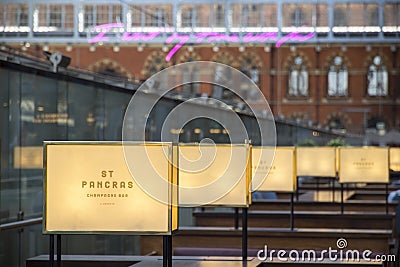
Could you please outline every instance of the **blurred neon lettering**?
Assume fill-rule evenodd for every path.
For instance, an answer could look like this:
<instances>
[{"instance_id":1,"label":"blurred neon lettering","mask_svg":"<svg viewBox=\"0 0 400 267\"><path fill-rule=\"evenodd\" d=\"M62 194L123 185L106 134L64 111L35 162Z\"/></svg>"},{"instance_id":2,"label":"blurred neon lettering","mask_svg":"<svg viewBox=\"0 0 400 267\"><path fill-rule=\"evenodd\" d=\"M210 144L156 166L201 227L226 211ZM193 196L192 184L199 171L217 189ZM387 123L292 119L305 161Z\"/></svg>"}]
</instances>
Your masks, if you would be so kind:
<instances>
[{"instance_id":1,"label":"blurred neon lettering","mask_svg":"<svg viewBox=\"0 0 400 267\"><path fill-rule=\"evenodd\" d=\"M223 43L227 42L232 43L264 43L268 41L272 41L275 42L275 46L278 48L288 41L303 42L314 37L314 32L306 33L304 34L300 32L295 28L289 33L284 36L279 38L277 32L248 33L241 37L237 34L229 34L214 32L206 32L186 34L181 34L176 32L168 31L168 29L160 28L153 32L127 32L125 31L121 34L119 34L121 29L125 29L125 25L122 23L112 23L99 25L93 28L93 31L98 33L94 37L89 39L88 42L92 44L94 43L105 42L109 41L109 36L106 35L113 30L116 31L116 36L119 37L121 42L149 42L162 35L166 34L170 34L165 41L166 44L175 44L168 53L166 57L166 62L170 61L173 55L184 45L190 43L194 44L195 43ZM112 42L116 42L114 38Z\"/></svg>"}]
</instances>

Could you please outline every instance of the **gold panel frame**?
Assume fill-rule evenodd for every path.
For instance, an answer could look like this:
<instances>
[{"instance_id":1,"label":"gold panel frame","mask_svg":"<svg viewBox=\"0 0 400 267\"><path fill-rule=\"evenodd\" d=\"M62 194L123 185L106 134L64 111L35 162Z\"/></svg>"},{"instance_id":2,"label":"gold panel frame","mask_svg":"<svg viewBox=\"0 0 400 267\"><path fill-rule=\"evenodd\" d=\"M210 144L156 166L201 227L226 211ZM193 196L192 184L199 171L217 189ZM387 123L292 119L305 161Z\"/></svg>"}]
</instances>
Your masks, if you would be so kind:
<instances>
[{"instance_id":1,"label":"gold panel frame","mask_svg":"<svg viewBox=\"0 0 400 267\"><path fill-rule=\"evenodd\" d=\"M206 144L184 144L179 144L179 206L214 206L237 207L248 207L251 203L250 185L251 181L251 145L247 144L215 144L210 145ZM214 152L217 153L210 164L205 162L210 159L205 156L202 160L195 162L196 166L207 166L195 173L184 166L199 159L198 156L207 155ZM241 176L232 188L225 183L230 173L237 174L241 173ZM217 197L212 201L208 201L214 193ZM183 158L187 158L186 164L184 163ZM233 175L231 179L237 179ZM244 167L243 171L240 167ZM220 194L223 190L223 195Z\"/></svg>"},{"instance_id":2,"label":"gold panel frame","mask_svg":"<svg viewBox=\"0 0 400 267\"><path fill-rule=\"evenodd\" d=\"M400 171L400 148L396 147L392 147L389 149L390 157L390 169L394 171Z\"/></svg>"},{"instance_id":3,"label":"gold panel frame","mask_svg":"<svg viewBox=\"0 0 400 267\"><path fill-rule=\"evenodd\" d=\"M257 191L291 192L295 192L297 187L296 178L296 151L294 147L277 147L276 149L267 147L259 147L253 146L252 151L252 169L253 179L257 176L263 176L264 181L256 190ZM264 160L260 158L262 154L268 157L275 150L274 158L271 166L267 166L266 163L271 162L268 159ZM254 165L258 164L258 166ZM255 188L251 189L255 190Z\"/></svg>"},{"instance_id":4,"label":"gold panel frame","mask_svg":"<svg viewBox=\"0 0 400 267\"><path fill-rule=\"evenodd\" d=\"M297 169L297 176L308 176L327 177L331 177L335 178L337 169L336 166L336 147L296 147Z\"/></svg>"},{"instance_id":5,"label":"gold panel frame","mask_svg":"<svg viewBox=\"0 0 400 267\"><path fill-rule=\"evenodd\" d=\"M339 147L339 183L389 183L389 148L373 147Z\"/></svg>"},{"instance_id":6,"label":"gold panel frame","mask_svg":"<svg viewBox=\"0 0 400 267\"><path fill-rule=\"evenodd\" d=\"M173 157L173 147L171 143L101 142L44 142L44 189L43 234L118 234L161 235L171 235L178 227L177 186L177 172ZM142 162L148 160L143 166L157 162L156 170L140 170L134 173L145 173L149 175L160 175L158 177L169 181L163 186L170 202L166 204L157 200L142 190L141 186L136 183L125 161L124 149L128 149L153 156L158 154L157 159L145 159L141 157L126 160L138 160L139 170Z\"/></svg>"}]
</instances>

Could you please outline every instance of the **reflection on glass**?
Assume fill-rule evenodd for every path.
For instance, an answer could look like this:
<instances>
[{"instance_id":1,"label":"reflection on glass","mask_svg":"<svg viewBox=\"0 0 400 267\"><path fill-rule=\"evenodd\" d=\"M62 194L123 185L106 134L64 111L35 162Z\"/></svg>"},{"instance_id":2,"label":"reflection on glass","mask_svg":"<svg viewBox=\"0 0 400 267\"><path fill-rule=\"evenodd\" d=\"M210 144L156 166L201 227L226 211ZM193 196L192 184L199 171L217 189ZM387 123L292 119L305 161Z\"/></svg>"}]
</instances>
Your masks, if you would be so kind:
<instances>
[{"instance_id":1,"label":"reflection on glass","mask_svg":"<svg viewBox=\"0 0 400 267\"><path fill-rule=\"evenodd\" d=\"M42 203L43 173L41 155L44 140L120 140L123 117L127 105L130 99L131 92L117 91L94 86L89 84L83 84L0 68L0 95L2 106L1 119L3 123L0 128L2 144L1 148L0 205L0 224L20 220L41 217L43 208ZM41 225L24 228L24 231L11 230L3 231L0 236L0 250L5 257L0 257L0 266L22 266L21 260L41 254L48 253L48 242L41 232ZM136 254L140 253L136 237L103 236L87 237L89 236L64 237L71 246L65 249L66 254ZM120 244L128 244L128 249ZM17 253L20 249L22 254Z\"/></svg>"}]
</instances>

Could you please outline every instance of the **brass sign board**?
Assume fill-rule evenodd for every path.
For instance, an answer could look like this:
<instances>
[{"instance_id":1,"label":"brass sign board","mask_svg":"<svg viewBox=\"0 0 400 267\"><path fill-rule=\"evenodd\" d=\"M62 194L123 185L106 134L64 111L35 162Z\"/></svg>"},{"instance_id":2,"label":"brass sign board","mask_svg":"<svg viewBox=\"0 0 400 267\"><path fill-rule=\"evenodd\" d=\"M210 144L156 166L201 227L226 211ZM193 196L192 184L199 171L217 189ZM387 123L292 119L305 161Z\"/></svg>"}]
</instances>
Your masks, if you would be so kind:
<instances>
[{"instance_id":1,"label":"brass sign board","mask_svg":"<svg viewBox=\"0 0 400 267\"><path fill-rule=\"evenodd\" d=\"M172 185L177 181L173 176L176 171L171 163L172 147L171 143L133 143L128 145L116 142L100 142L96 143L76 142L45 142L44 146L45 152L44 214L43 233L118 233L124 232L140 234L168 234L177 229L177 207L173 205L177 198L177 194ZM159 191L171 200L169 204L162 203L143 191L132 176L124 160L137 160L135 175L145 175L150 179L156 176L170 182L159 185ZM136 157L124 159L124 149ZM152 165L156 162L156 167Z\"/></svg>"},{"instance_id":2,"label":"brass sign board","mask_svg":"<svg viewBox=\"0 0 400 267\"><path fill-rule=\"evenodd\" d=\"M294 192L296 189L296 168L295 147L277 147L276 150L274 148L262 147L252 147L252 170L253 180L263 180L263 183L257 188L252 188L252 190L263 191L288 192ZM269 155L275 150L275 154L272 165L268 159Z\"/></svg>"},{"instance_id":3,"label":"brass sign board","mask_svg":"<svg viewBox=\"0 0 400 267\"><path fill-rule=\"evenodd\" d=\"M345 147L347 148L339 148L339 183L389 183L389 148L370 147L351 148Z\"/></svg>"},{"instance_id":4,"label":"brass sign board","mask_svg":"<svg viewBox=\"0 0 400 267\"><path fill-rule=\"evenodd\" d=\"M202 205L217 206L248 207L251 202L249 190L250 189L251 169L251 147L248 145L227 145L221 144L213 145L183 144L179 146L179 154L178 158L179 164L179 206L198 206Z\"/></svg>"},{"instance_id":5,"label":"brass sign board","mask_svg":"<svg viewBox=\"0 0 400 267\"><path fill-rule=\"evenodd\" d=\"M41 146L16 146L14 149L14 168L17 169L42 169L43 167L43 147Z\"/></svg>"},{"instance_id":6,"label":"brass sign board","mask_svg":"<svg viewBox=\"0 0 400 267\"><path fill-rule=\"evenodd\" d=\"M400 148L396 147L397 148L391 147L390 150L390 169L394 171L400 171Z\"/></svg>"},{"instance_id":7,"label":"brass sign board","mask_svg":"<svg viewBox=\"0 0 400 267\"><path fill-rule=\"evenodd\" d=\"M297 147L296 150L297 176L308 176L331 177L336 177L336 151L335 147Z\"/></svg>"}]
</instances>

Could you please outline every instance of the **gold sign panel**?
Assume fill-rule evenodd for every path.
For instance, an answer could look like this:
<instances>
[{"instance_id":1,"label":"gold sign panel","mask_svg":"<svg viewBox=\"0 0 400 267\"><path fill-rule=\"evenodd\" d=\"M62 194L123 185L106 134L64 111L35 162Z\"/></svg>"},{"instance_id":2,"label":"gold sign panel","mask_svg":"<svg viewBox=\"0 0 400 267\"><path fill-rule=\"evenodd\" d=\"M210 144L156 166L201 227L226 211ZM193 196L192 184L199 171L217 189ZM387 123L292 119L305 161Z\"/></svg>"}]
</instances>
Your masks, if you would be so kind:
<instances>
[{"instance_id":1,"label":"gold sign panel","mask_svg":"<svg viewBox=\"0 0 400 267\"><path fill-rule=\"evenodd\" d=\"M251 168L250 145L202 145L183 144L179 146L179 206L197 206L201 205L218 206L248 207L251 201L249 190L251 175Z\"/></svg>"},{"instance_id":2,"label":"gold sign panel","mask_svg":"<svg viewBox=\"0 0 400 267\"><path fill-rule=\"evenodd\" d=\"M145 143L124 145L114 142L87 143L83 142L45 142L45 182L44 186L45 198L43 233L117 233L126 232L142 234L168 234L177 229L177 207L173 205L173 200L177 200L177 192L173 190L172 182L177 180L171 176L177 173L171 163L172 145L168 143ZM160 183L159 191L171 200L170 204L165 204L157 200L142 190L133 177L125 162L124 149L129 151L130 155L135 155L135 158L126 159L137 161L135 175L144 175L150 179L154 177L164 179L171 183ZM151 165L156 161L156 166Z\"/></svg>"},{"instance_id":3,"label":"gold sign panel","mask_svg":"<svg viewBox=\"0 0 400 267\"><path fill-rule=\"evenodd\" d=\"M389 183L389 148L367 147L363 148L339 148L339 183Z\"/></svg>"},{"instance_id":4,"label":"gold sign panel","mask_svg":"<svg viewBox=\"0 0 400 267\"><path fill-rule=\"evenodd\" d=\"M309 176L332 177L336 177L336 151L335 147L296 147L297 169L297 176Z\"/></svg>"},{"instance_id":5,"label":"gold sign panel","mask_svg":"<svg viewBox=\"0 0 400 267\"><path fill-rule=\"evenodd\" d=\"M256 188L252 188L252 190L263 191L288 192L294 192L296 189L296 168L295 147L277 147L276 150L273 148L261 147L252 147L252 168L253 180L264 180L260 187ZM275 150L275 154L272 164L272 166L268 158Z\"/></svg>"},{"instance_id":6,"label":"gold sign panel","mask_svg":"<svg viewBox=\"0 0 400 267\"><path fill-rule=\"evenodd\" d=\"M392 148L394 147L390 148L390 169L394 171L400 171L400 148Z\"/></svg>"},{"instance_id":7,"label":"gold sign panel","mask_svg":"<svg viewBox=\"0 0 400 267\"><path fill-rule=\"evenodd\" d=\"M309 198L314 200L312 201L321 202L333 202L331 201L337 202L341 202L341 197L343 193L343 199L346 200L352 196L353 196L355 192L346 190L342 192L339 190L337 190L333 192L331 191L316 191L303 194L302 196L306 198L307 197L312 196Z\"/></svg>"},{"instance_id":8,"label":"gold sign panel","mask_svg":"<svg viewBox=\"0 0 400 267\"><path fill-rule=\"evenodd\" d=\"M14 168L17 169L42 169L43 167L43 147L39 146L18 146L14 148Z\"/></svg>"}]
</instances>

